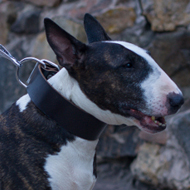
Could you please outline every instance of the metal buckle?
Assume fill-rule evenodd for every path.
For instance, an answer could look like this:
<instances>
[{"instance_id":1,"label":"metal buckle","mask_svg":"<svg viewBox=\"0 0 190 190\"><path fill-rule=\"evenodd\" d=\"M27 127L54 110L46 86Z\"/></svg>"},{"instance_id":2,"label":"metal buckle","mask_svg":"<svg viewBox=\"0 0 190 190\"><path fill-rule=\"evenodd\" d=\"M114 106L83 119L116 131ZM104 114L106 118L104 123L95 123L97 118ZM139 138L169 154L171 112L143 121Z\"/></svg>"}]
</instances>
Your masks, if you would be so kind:
<instances>
[{"instance_id":1,"label":"metal buckle","mask_svg":"<svg viewBox=\"0 0 190 190\"><path fill-rule=\"evenodd\" d=\"M29 61L34 61L39 64L42 64L45 69L47 64L48 64L52 66L52 67L56 67L59 71L60 70L59 66L52 62L48 60L44 59L40 60L34 57L29 57L23 58L23 59L19 61L15 59L5 47L0 44L0 56L1 56L7 59L13 63L16 67L16 77L19 83L26 88L27 88L27 85L21 80L19 76L20 70L20 69L24 63L28 62Z\"/></svg>"}]
</instances>

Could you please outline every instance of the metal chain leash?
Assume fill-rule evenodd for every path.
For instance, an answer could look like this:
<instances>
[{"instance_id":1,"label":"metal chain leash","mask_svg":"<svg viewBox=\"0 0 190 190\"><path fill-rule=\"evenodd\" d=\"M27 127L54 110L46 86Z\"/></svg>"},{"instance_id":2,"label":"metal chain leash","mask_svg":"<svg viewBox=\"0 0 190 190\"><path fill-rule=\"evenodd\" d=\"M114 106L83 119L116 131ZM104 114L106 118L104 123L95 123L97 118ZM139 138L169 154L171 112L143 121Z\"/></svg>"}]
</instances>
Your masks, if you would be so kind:
<instances>
[{"instance_id":1,"label":"metal chain leash","mask_svg":"<svg viewBox=\"0 0 190 190\"><path fill-rule=\"evenodd\" d=\"M19 75L20 71L20 69L23 65L24 63L34 61L37 63L35 64L42 64L45 69L47 64L52 66L53 67L58 68L56 69L60 70L59 67L59 66L52 62L48 60L44 59L42 59L40 60L34 57L28 57L24 58L21 60L20 61L16 60L16 58L12 56L8 50L2 45L0 43L0 56L1 56L7 59L13 63L16 67L16 77L18 81L23 87L27 88L27 85L21 80Z\"/></svg>"}]
</instances>

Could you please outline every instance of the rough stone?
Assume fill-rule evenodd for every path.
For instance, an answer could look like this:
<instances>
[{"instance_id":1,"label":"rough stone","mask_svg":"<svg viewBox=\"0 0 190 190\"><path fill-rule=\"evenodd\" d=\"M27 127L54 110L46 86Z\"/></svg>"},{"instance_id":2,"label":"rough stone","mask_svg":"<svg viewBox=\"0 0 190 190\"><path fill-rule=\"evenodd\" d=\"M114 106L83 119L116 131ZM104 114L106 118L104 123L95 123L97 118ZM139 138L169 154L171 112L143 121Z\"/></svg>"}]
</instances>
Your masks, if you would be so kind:
<instances>
[{"instance_id":1,"label":"rough stone","mask_svg":"<svg viewBox=\"0 0 190 190\"><path fill-rule=\"evenodd\" d=\"M95 190L103 190L101 189L108 190L159 190L149 185L143 183L135 179L134 178L131 173L129 168L130 164L133 159L134 158L125 157L123 158L114 160L110 160L105 163L103 163L97 167L98 178L94 188L92 189Z\"/></svg>"},{"instance_id":2,"label":"rough stone","mask_svg":"<svg viewBox=\"0 0 190 190\"><path fill-rule=\"evenodd\" d=\"M39 26L40 10L38 9L36 9L30 6L27 6L19 15L17 19L13 25L11 27L11 31L17 33L23 33L30 34L34 34L39 32Z\"/></svg>"},{"instance_id":3,"label":"rough stone","mask_svg":"<svg viewBox=\"0 0 190 190\"><path fill-rule=\"evenodd\" d=\"M116 33L122 32L125 29L134 25L136 19L136 15L135 11L133 7L117 7L119 8L111 9L100 15L99 15L96 17L100 22L103 26L106 31L111 34Z\"/></svg>"},{"instance_id":4,"label":"rough stone","mask_svg":"<svg viewBox=\"0 0 190 190\"><path fill-rule=\"evenodd\" d=\"M163 145L167 144L166 143L168 138L167 131L165 130L159 133L153 134L151 134L147 133L143 131L140 131L139 136L140 138L148 142L155 143Z\"/></svg>"},{"instance_id":5,"label":"rough stone","mask_svg":"<svg viewBox=\"0 0 190 190\"><path fill-rule=\"evenodd\" d=\"M71 18L76 19L82 20L84 16L84 14L88 12L89 13L94 14L92 15L97 15L101 14L107 10L111 9L114 5L114 0L82 0L83 1L79 1L75 4L72 4L72 7L69 8L69 10L67 10L67 16Z\"/></svg>"},{"instance_id":6,"label":"rough stone","mask_svg":"<svg viewBox=\"0 0 190 190\"><path fill-rule=\"evenodd\" d=\"M146 23L146 22L142 16L135 21L139 24L136 24L132 27L128 28L118 35L114 34L111 35L112 39L126 41L137 45L143 48L148 49L149 44L151 44L153 39L154 39L155 34L150 30Z\"/></svg>"},{"instance_id":7,"label":"rough stone","mask_svg":"<svg viewBox=\"0 0 190 190\"><path fill-rule=\"evenodd\" d=\"M67 19L63 17L54 17L53 20L60 26L69 33L79 40L85 43L87 41L85 31L83 25L74 21L70 20L72 19Z\"/></svg>"},{"instance_id":8,"label":"rough stone","mask_svg":"<svg viewBox=\"0 0 190 190\"><path fill-rule=\"evenodd\" d=\"M170 120L170 124L171 128L172 131L179 143L184 149L187 155L190 162L190 143L189 139L190 135L190 111L189 109L187 110L182 112L178 114Z\"/></svg>"},{"instance_id":9,"label":"rough stone","mask_svg":"<svg viewBox=\"0 0 190 190\"><path fill-rule=\"evenodd\" d=\"M64 3L69 2L75 2L79 0L63 0Z\"/></svg>"},{"instance_id":10,"label":"rough stone","mask_svg":"<svg viewBox=\"0 0 190 190\"><path fill-rule=\"evenodd\" d=\"M113 126L108 126L106 130L100 139L98 144L97 151L97 156L103 158L117 158L127 156L136 156L139 148L140 144L142 144L142 140L138 137L139 131L140 130L135 127Z\"/></svg>"},{"instance_id":11,"label":"rough stone","mask_svg":"<svg viewBox=\"0 0 190 190\"><path fill-rule=\"evenodd\" d=\"M0 35L0 44L6 44L8 38L8 34L10 25L16 18L17 13L16 12L14 5L12 2L4 2L0 3L0 14L1 12L0 21L0 26L1 30Z\"/></svg>"},{"instance_id":12,"label":"rough stone","mask_svg":"<svg viewBox=\"0 0 190 190\"><path fill-rule=\"evenodd\" d=\"M60 4L61 0L22 0L22 1L31 3L38 6L43 6L52 7L56 6Z\"/></svg>"},{"instance_id":13,"label":"rough stone","mask_svg":"<svg viewBox=\"0 0 190 190\"><path fill-rule=\"evenodd\" d=\"M39 34L34 40L33 44L30 50L31 54L31 56L36 57L39 59L45 59L49 60L53 62L56 62L56 58L55 54L51 48L50 47L46 39L46 36L44 31L43 33Z\"/></svg>"},{"instance_id":14,"label":"rough stone","mask_svg":"<svg viewBox=\"0 0 190 190\"><path fill-rule=\"evenodd\" d=\"M182 0L184 1L178 0L141 0L143 11L143 13L147 18L151 24L151 29L154 31L171 31L175 30L178 26L188 26L190 22L190 4L189 0Z\"/></svg>"},{"instance_id":15,"label":"rough stone","mask_svg":"<svg viewBox=\"0 0 190 190\"><path fill-rule=\"evenodd\" d=\"M2 31L1 30L0 37L0 43L4 45L7 41L8 32L8 28L7 23L5 17L5 16L3 13L0 18L0 27Z\"/></svg>"},{"instance_id":16,"label":"rough stone","mask_svg":"<svg viewBox=\"0 0 190 190\"><path fill-rule=\"evenodd\" d=\"M131 165L131 170L133 175L139 180L145 183L152 184L155 186L158 186L162 188L168 188L182 190L186 190L190 188L190 175L189 162L187 157L184 153L183 149L177 142L174 136L171 136L170 141L169 139L166 146L162 146L157 144L145 143L141 146L137 157L135 161Z\"/></svg>"},{"instance_id":17,"label":"rough stone","mask_svg":"<svg viewBox=\"0 0 190 190\"><path fill-rule=\"evenodd\" d=\"M146 143L144 143L140 148L140 150L137 158L131 167L132 172L136 177L138 173L138 177L142 180L140 181L149 182L150 182L154 184L154 185L158 185L158 180L156 171L157 172L160 168L160 164L157 162L155 161L159 160L159 154L158 154L161 148L159 145L154 145ZM165 165L165 163L162 164Z\"/></svg>"},{"instance_id":18,"label":"rough stone","mask_svg":"<svg viewBox=\"0 0 190 190\"><path fill-rule=\"evenodd\" d=\"M156 35L152 41L148 48L150 51L152 56L155 60L172 79L181 87L185 87L189 86L190 76L189 74L190 70L190 33L182 30L174 33L171 35L170 33L156 34Z\"/></svg>"}]
</instances>

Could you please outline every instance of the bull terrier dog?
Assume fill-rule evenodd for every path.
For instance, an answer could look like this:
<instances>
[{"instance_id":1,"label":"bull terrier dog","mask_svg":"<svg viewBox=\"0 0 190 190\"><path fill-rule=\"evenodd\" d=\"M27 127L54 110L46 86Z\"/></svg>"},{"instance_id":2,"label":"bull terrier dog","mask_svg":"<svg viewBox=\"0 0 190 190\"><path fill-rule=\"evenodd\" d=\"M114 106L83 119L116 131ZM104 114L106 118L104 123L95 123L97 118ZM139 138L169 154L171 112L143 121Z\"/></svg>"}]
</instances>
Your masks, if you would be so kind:
<instances>
[{"instance_id":1,"label":"bull terrier dog","mask_svg":"<svg viewBox=\"0 0 190 190\"><path fill-rule=\"evenodd\" d=\"M44 98L40 98L43 85L37 90L32 90L36 94L36 100L43 101L44 108L40 109L29 93L23 96L6 111L0 117L0 190L92 190L96 180L95 163L95 149L97 145L99 137L106 124L115 125L119 125L124 124L128 126L134 125L147 132L152 133L160 132L166 128L165 116L176 113L184 102L182 93L176 85L158 65L148 53L147 51L133 44L122 41L114 41L108 36L103 28L97 20L89 14L86 14L84 18L84 25L88 40L88 45L81 42L76 39L48 18L44 19L47 40L55 53L61 69L55 74L47 80L48 85L58 93L66 103L62 104L55 96L48 92L45 94Z\"/></svg>"}]
</instances>

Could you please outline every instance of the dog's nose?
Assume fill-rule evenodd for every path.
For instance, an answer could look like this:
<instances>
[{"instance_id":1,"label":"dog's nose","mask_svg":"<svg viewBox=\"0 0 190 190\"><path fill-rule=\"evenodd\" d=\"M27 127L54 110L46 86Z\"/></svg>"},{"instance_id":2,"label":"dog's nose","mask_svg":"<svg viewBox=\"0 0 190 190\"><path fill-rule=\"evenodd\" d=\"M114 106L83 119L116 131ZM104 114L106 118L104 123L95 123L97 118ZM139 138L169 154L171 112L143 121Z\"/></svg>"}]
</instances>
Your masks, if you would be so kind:
<instances>
[{"instance_id":1,"label":"dog's nose","mask_svg":"<svg viewBox=\"0 0 190 190\"><path fill-rule=\"evenodd\" d=\"M170 108L169 109L171 114L176 113L181 106L182 106L184 102L184 98L183 98L182 94L177 94L173 92L174 93L169 93L168 96L167 96Z\"/></svg>"}]
</instances>

